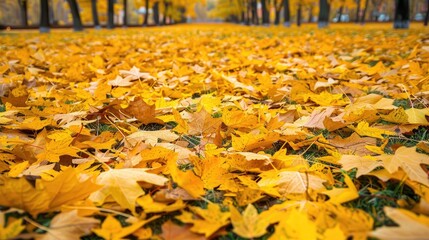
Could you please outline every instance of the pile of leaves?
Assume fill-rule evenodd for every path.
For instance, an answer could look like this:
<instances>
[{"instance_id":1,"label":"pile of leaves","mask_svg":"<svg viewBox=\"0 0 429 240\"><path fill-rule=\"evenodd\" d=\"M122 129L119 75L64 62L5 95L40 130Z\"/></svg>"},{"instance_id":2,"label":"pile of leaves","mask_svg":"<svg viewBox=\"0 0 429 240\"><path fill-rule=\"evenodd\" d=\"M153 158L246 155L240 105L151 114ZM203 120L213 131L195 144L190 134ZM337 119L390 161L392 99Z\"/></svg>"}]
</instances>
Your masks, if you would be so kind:
<instances>
[{"instance_id":1,"label":"pile of leaves","mask_svg":"<svg viewBox=\"0 0 429 240\"><path fill-rule=\"evenodd\" d=\"M347 239L385 238L407 236L426 238L429 233L429 107L429 37L427 28L396 31L382 25L367 27L344 25L331 29L318 30L309 26L299 29L236 26L232 25L188 25L159 28L71 33L56 32L46 35L31 33L8 33L0 38L0 173L0 239L18 238L57 239L242 239Z\"/></svg>"}]
</instances>

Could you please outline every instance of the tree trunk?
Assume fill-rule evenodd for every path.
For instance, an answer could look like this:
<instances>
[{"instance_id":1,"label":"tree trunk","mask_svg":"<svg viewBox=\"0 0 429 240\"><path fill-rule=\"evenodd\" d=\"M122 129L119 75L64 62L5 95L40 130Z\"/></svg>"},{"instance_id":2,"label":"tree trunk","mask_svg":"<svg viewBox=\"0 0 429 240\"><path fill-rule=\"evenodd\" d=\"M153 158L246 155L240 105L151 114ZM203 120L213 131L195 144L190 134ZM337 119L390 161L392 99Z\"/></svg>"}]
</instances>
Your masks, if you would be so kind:
<instances>
[{"instance_id":1,"label":"tree trunk","mask_svg":"<svg viewBox=\"0 0 429 240\"><path fill-rule=\"evenodd\" d=\"M40 3L40 24L39 31L42 33L47 33L50 31L49 20L49 5L48 0L41 0Z\"/></svg>"},{"instance_id":2,"label":"tree trunk","mask_svg":"<svg viewBox=\"0 0 429 240\"><path fill-rule=\"evenodd\" d=\"M73 27L74 31L81 31L83 30L83 26L81 20L79 12L79 8L77 3L76 0L67 0L68 3L72 14L73 20Z\"/></svg>"},{"instance_id":3,"label":"tree trunk","mask_svg":"<svg viewBox=\"0 0 429 240\"><path fill-rule=\"evenodd\" d=\"M159 25L160 24L159 17L159 3L158 1L154 3L152 8L153 10L153 18L155 25Z\"/></svg>"},{"instance_id":4,"label":"tree trunk","mask_svg":"<svg viewBox=\"0 0 429 240\"><path fill-rule=\"evenodd\" d=\"M97 0L91 0L91 4L92 16L93 20L94 28L99 29L101 28L99 21L98 15L97 4Z\"/></svg>"},{"instance_id":5,"label":"tree trunk","mask_svg":"<svg viewBox=\"0 0 429 240\"><path fill-rule=\"evenodd\" d=\"M397 29L407 29L409 28L410 14L410 7L409 0L396 0L395 3L395 9L394 24L394 28Z\"/></svg>"},{"instance_id":6,"label":"tree trunk","mask_svg":"<svg viewBox=\"0 0 429 240\"><path fill-rule=\"evenodd\" d=\"M336 22L342 22L343 7L344 6L341 6L338 13L338 21Z\"/></svg>"},{"instance_id":7,"label":"tree trunk","mask_svg":"<svg viewBox=\"0 0 429 240\"><path fill-rule=\"evenodd\" d=\"M302 6L303 5L299 4L297 10L297 25L298 27L301 26L302 10Z\"/></svg>"},{"instance_id":8,"label":"tree trunk","mask_svg":"<svg viewBox=\"0 0 429 240\"><path fill-rule=\"evenodd\" d=\"M356 3L357 1L357 6L355 18L355 22L356 24L359 23L359 19L360 9L361 11L360 6L361 0L357 0Z\"/></svg>"},{"instance_id":9,"label":"tree trunk","mask_svg":"<svg viewBox=\"0 0 429 240\"><path fill-rule=\"evenodd\" d=\"M262 23L263 25L267 25L268 24L266 20L267 20L267 13L266 8L267 10L267 4L266 0L261 0L262 16Z\"/></svg>"},{"instance_id":10,"label":"tree trunk","mask_svg":"<svg viewBox=\"0 0 429 240\"><path fill-rule=\"evenodd\" d=\"M127 20L128 14L128 2L127 0L123 0L123 8L124 10L123 15L124 13L123 18L123 26L128 26L128 18Z\"/></svg>"},{"instance_id":11,"label":"tree trunk","mask_svg":"<svg viewBox=\"0 0 429 240\"><path fill-rule=\"evenodd\" d=\"M365 3L365 7L364 7L361 19L361 25L364 25L365 24L365 20L368 7L369 3L369 0L364 0L366 1Z\"/></svg>"},{"instance_id":12,"label":"tree trunk","mask_svg":"<svg viewBox=\"0 0 429 240\"><path fill-rule=\"evenodd\" d=\"M27 4L27 0L18 0L19 8L20 6L21 18L21 24L24 26L28 26L28 19Z\"/></svg>"},{"instance_id":13,"label":"tree trunk","mask_svg":"<svg viewBox=\"0 0 429 240\"><path fill-rule=\"evenodd\" d=\"M167 21L168 6L169 6L168 2L167 2L164 0L164 8L163 19L162 24L165 25L166 25Z\"/></svg>"},{"instance_id":14,"label":"tree trunk","mask_svg":"<svg viewBox=\"0 0 429 240\"><path fill-rule=\"evenodd\" d=\"M107 28L109 29L113 29L115 27L114 24L114 4L115 0L108 0L108 6L107 13L108 17L107 22Z\"/></svg>"},{"instance_id":15,"label":"tree trunk","mask_svg":"<svg viewBox=\"0 0 429 240\"><path fill-rule=\"evenodd\" d=\"M245 24L246 20L245 19L245 11L243 10L241 10L241 23L244 24Z\"/></svg>"},{"instance_id":16,"label":"tree trunk","mask_svg":"<svg viewBox=\"0 0 429 240\"><path fill-rule=\"evenodd\" d=\"M283 5L284 17L284 26L289 27L290 27L290 11L289 0L283 0L283 3L284 7Z\"/></svg>"},{"instance_id":17,"label":"tree trunk","mask_svg":"<svg viewBox=\"0 0 429 240\"><path fill-rule=\"evenodd\" d=\"M426 14L424 22L424 26L428 26L429 18L429 0L427 0L426 7Z\"/></svg>"},{"instance_id":18,"label":"tree trunk","mask_svg":"<svg viewBox=\"0 0 429 240\"><path fill-rule=\"evenodd\" d=\"M274 23L275 25L279 25L280 23L280 10L282 9L276 9L275 12L275 19Z\"/></svg>"},{"instance_id":19,"label":"tree trunk","mask_svg":"<svg viewBox=\"0 0 429 240\"><path fill-rule=\"evenodd\" d=\"M49 16L49 21L51 26L57 25L58 23L59 22L55 19L53 6L53 2L52 0L48 0L48 6L49 12L48 10Z\"/></svg>"},{"instance_id":20,"label":"tree trunk","mask_svg":"<svg viewBox=\"0 0 429 240\"><path fill-rule=\"evenodd\" d=\"M319 10L320 8L319 14L318 27L321 28L327 27L329 23L329 19L330 5L328 2L328 0L320 0L319 3Z\"/></svg>"},{"instance_id":21,"label":"tree trunk","mask_svg":"<svg viewBox=\"0 0 429 240\"><path fill-rule=\"evenodd\" d=\"M180 23L185 23L187 22L187 18L185 14L186 12L186 8L184 7L179 7L178 10L180 14ZM237 16L237 20L238 22L238 18Z\"/></svg>"},{"instance_id":22,"label":"tree trunk","mask_svg":"<svg viewBox=\"0 0 429 240\"><path fill-rule=\"evenodd\" d=\"M145 11L143 26L147 26L148 25L149 9L149 0L145 0L145 7L146 13Z\"/></svg>"},{"instance_id":23,"label":"tree trunk","mask_svg":"<svg viewBox=\"0 0 429 240\"><path fill-rule=\"evenodd\" d=\"M252 1L248 0L246 1L247 15L247 20L246 25L250 25L252 20L251 17L251 4L250 2Z\"/></svg>"},{"instance_id":24,"label":"tree trunk","mask_svg":"<svg viewBox=\"0 0 429 240\"><path fill-rule=\"evenodd\" d=\"M309 9L309 13L308 22L311 23L313 19L313 4Z\"/></svg>"},{"instance_id":25,"label":"tree trunk","mask_svg":"<svg viewBox=\"0 0 429 240\"><path fill-rule=\"evenodd\" d=\"M253 24L258 25L259 23L259 19L257 9L257 0L251 0L252 16L252 20Z\"/></svg>"}]
</instances>

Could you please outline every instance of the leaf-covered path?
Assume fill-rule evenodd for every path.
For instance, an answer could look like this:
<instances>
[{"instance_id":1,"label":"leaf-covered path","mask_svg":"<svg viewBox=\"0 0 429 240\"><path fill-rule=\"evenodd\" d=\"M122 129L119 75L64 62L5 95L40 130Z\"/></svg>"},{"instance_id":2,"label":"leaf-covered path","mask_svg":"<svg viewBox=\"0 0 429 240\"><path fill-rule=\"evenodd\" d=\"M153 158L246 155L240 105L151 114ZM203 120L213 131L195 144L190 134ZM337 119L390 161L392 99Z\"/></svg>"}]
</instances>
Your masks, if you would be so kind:
<instances>
[{"instance_id":1,"label":"leaf-covered path","mask_svg":"<svg viewBox=\"0 0 429 240\"><path fill-rule=\"evenodd\" d=\"M294 239L365 239L370 236L388 239L391 235L425 237L429 234L429 167L429 29L414 25L411 30L396 31L385 25L358 26L345 24L321 30L308 25L301 28L263 27L213 24L209 25L182 25L158 28L87 31L83 33L55 32L44 35L28 32L1 33L0 44L0 239L36 237L42 239L160 239L235 239L239 238Z\"/></svg>"}]
</instances>

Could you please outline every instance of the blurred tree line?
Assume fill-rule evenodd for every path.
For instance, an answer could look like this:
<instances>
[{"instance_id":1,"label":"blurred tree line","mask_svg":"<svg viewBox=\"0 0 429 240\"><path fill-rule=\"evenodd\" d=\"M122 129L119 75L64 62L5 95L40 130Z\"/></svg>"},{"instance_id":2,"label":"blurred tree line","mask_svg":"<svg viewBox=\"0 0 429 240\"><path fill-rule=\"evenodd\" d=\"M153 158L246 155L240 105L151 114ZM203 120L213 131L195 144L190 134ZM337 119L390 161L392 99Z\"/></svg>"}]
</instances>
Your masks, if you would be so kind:
<instances>
[{"instance_id":1,"label":"blurred tree line","mask_svg":"<svg viewBox=\"0 0 429 240\"><path fill-rule=\"evenodd\" d=\"M185 22L189 19L204 18L204 0L0 0L0 25L18 27L30 27L39 26L42 31L48 31L51 26L68 26L72 25L75 31L82 30L84 26L93 26L97 28L104 26L108 28L112 28L118 25L128 26L133 25L157 25L181 22Z\"/></svg>"},{"instance_id":2,"label":"blurred tree line","mask_svg":"<svg viewBox=\"0 0 429 240\"><path fill-rule=\"evenodd\" d=\"M216 3L209 13L209 17L223 19L229 21L238 22L255 25L261 24L265 25L274 24L279 25L282 21L284 26L290 26L293 21L299 26L303 22L318 22L320 28L327 26L329 22L354 22L363 24L367 21L378 22L394 21L394 28L408 28L410 21L423 21L426 26L428 23L429 7L429 0L213 0L208 2L209 7L212 2Z\"/></svg>"}]
</instances>

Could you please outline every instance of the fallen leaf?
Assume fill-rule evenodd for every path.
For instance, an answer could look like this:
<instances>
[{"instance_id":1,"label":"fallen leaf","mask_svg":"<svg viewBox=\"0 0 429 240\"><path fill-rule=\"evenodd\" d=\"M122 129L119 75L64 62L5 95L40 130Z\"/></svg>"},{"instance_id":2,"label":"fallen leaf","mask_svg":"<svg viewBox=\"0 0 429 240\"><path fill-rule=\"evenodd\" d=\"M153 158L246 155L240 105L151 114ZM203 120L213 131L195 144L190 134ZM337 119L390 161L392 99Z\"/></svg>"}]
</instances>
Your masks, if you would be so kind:
<instances>
[{"instance_id":1,"label":"fallen leaf","mask_svg":"<svg viewBox=\"0 0 429 240\"><path fill-rule=\"evenodd\" d=\"M298 239L302 240L309 239L318 239L317 228L315 222L310 220L305 212L302 212L294 208L289 212L287 212L285 218L281 220L277 226L276 226L274 234L269 239Z\"/></svg>"},{"instance_id":2,"label":"fallen leaf","mask_svg":"<svg viewBox=\"0 0 429 240\"><path fill-rule=\"evenodd\" d=\"M244 238L254 238L263 236L267 232L267 228L270 224L268 219L260 217L255 207L251 204L249 204L244 211L240 214L238 210L234 208L235 207L230 208L231 214L231 220L233 227L233 232Z\"/></svg>"},{"instance_id":3,"label":"fallen leaf","mask_svg":"<svg viewBox=\"0 0 429 240\"><path fill-rule=\"evenodd\" d=\"M24 224L23 226L22 223L23 223L22 219L18 219L12 222L8 222L7 226L6 224L6 220L4 212L0 213L0 239L13 239L19 235L25 228Z\"/></svg>"},{"instance_id":4,"label":"fallen leaf","mask_svg":"<svg viewBox=\"0 0 429 240\"><path fill-rule=\"evenodd\" d=\"M106 197L111 196L122 207L134 211L136 203L136 199L145 193L137 182L140 181L162 186L169 180L162 176L146 172L150 169L136 168L127 168L125 169L114 169L101 173L97 178L96 183L102 186L101 189L91 194L90 199L100 205L105 201Z\"/></svg>"},{"instance_id":5,"label":"fallen leaf","mask_svg":"<svg viewBox=\"0 0 429 240\"><path fill-rule=\"evenodd\" d=\"M378 157L383 161L383 165L386 170L390 173L394 173L398 171L399 167L403 169L411 180L416 181L429 187L429 181L428 176L426 171L422 169L421 164L429 165L429 157L428 155L416 152L416 147L408 148L404 146L396 150L394 155L383 155Z\"/></svg>"},{"instance_id":6,"label":"fallen leaf","mask_svg":"<svg viewBox=\"0 0 429 240\"><path fill-rule=\"evenodd\" d=\"M397 224L400 226L394 227L384 227L378 228L369 234L371 237L375 237L379 239L392 239L392 235L396 239L427 239L429 232L429 217L422 215L417 215L411 212L404 209L397 209L389 207L385 207L384 210L385 214Z\"/></svg>"},{"instance_id":7,"label":"fallen leaf","mask_svg":"<svg viewBox=\"0 0 429 240\"><path fill-rule=\"evenodd\" d=\"M191 226L179 226L175 224L171 221L168 221L162 225L162 232L161 237L166 240L171 239L177 239L198 240L202 240L207 239L202 235L196 234L190 231Z\"/></svg>"},{"instance_id":8,"label":"fallen leaf","mask_svg":"<svg viewBox=\"0 0 429 240\"><path fill-rule=\"evenodd\" d=\"M55 216L51 221L48 229L46 233L41 236L38 236L37 239L44 240L79 239L81 236L90 234L92 229L99 225L99 220L93 218L87 217L79 217L76 210L72 210L72 211L61 213Z\"/></svg>"},{"instance_id":9,"label":"fallen leaf","mask_svg":"<svg viewBox=\"0 0 429 240\"><path fill-rule=\"evenodd\" d=\"M126 227L122 227L120 221L115 218L112 215L108 215L101 225L101 228L92 229L93 232L99 236L105 238L103 239L118 240L123 239L124 237L133 233L142 226L148 222L144 221L138 221Z\"/></svg>"},{"instance_id":10,"label":"fallen leaf","mask_svg":"<svg viewBox=\"0 0 429 240\"><path fill-rule=\"evenodd\" d=\"M380 139L384 139L385 138L381 135L397 135L393 132L384 130L373 127L370 127L368 122L362 121L358 123L359 124L355 127L351 126L349 127L355 131L355 132L361 136L367 136L376 138Z\"/></svg>"},{"instance_id":11,"label":"fallen leaf","mask_svg":"<svg viewBox=\"0 0 429 240\"><path fill-rule=\"evenodd\" d=\"M188 223L192 223L193 225L191 231L202 234L204 234L207 238L211 236L222 227L229 224L230 213L221 211L221 209L219 205L213 203L209 203L206 209L195 207L190 207L191 211L203 219L196 219L192 217L189 212L185 212L177 218L183 222Z\"/></svg>"}]
</instances>

